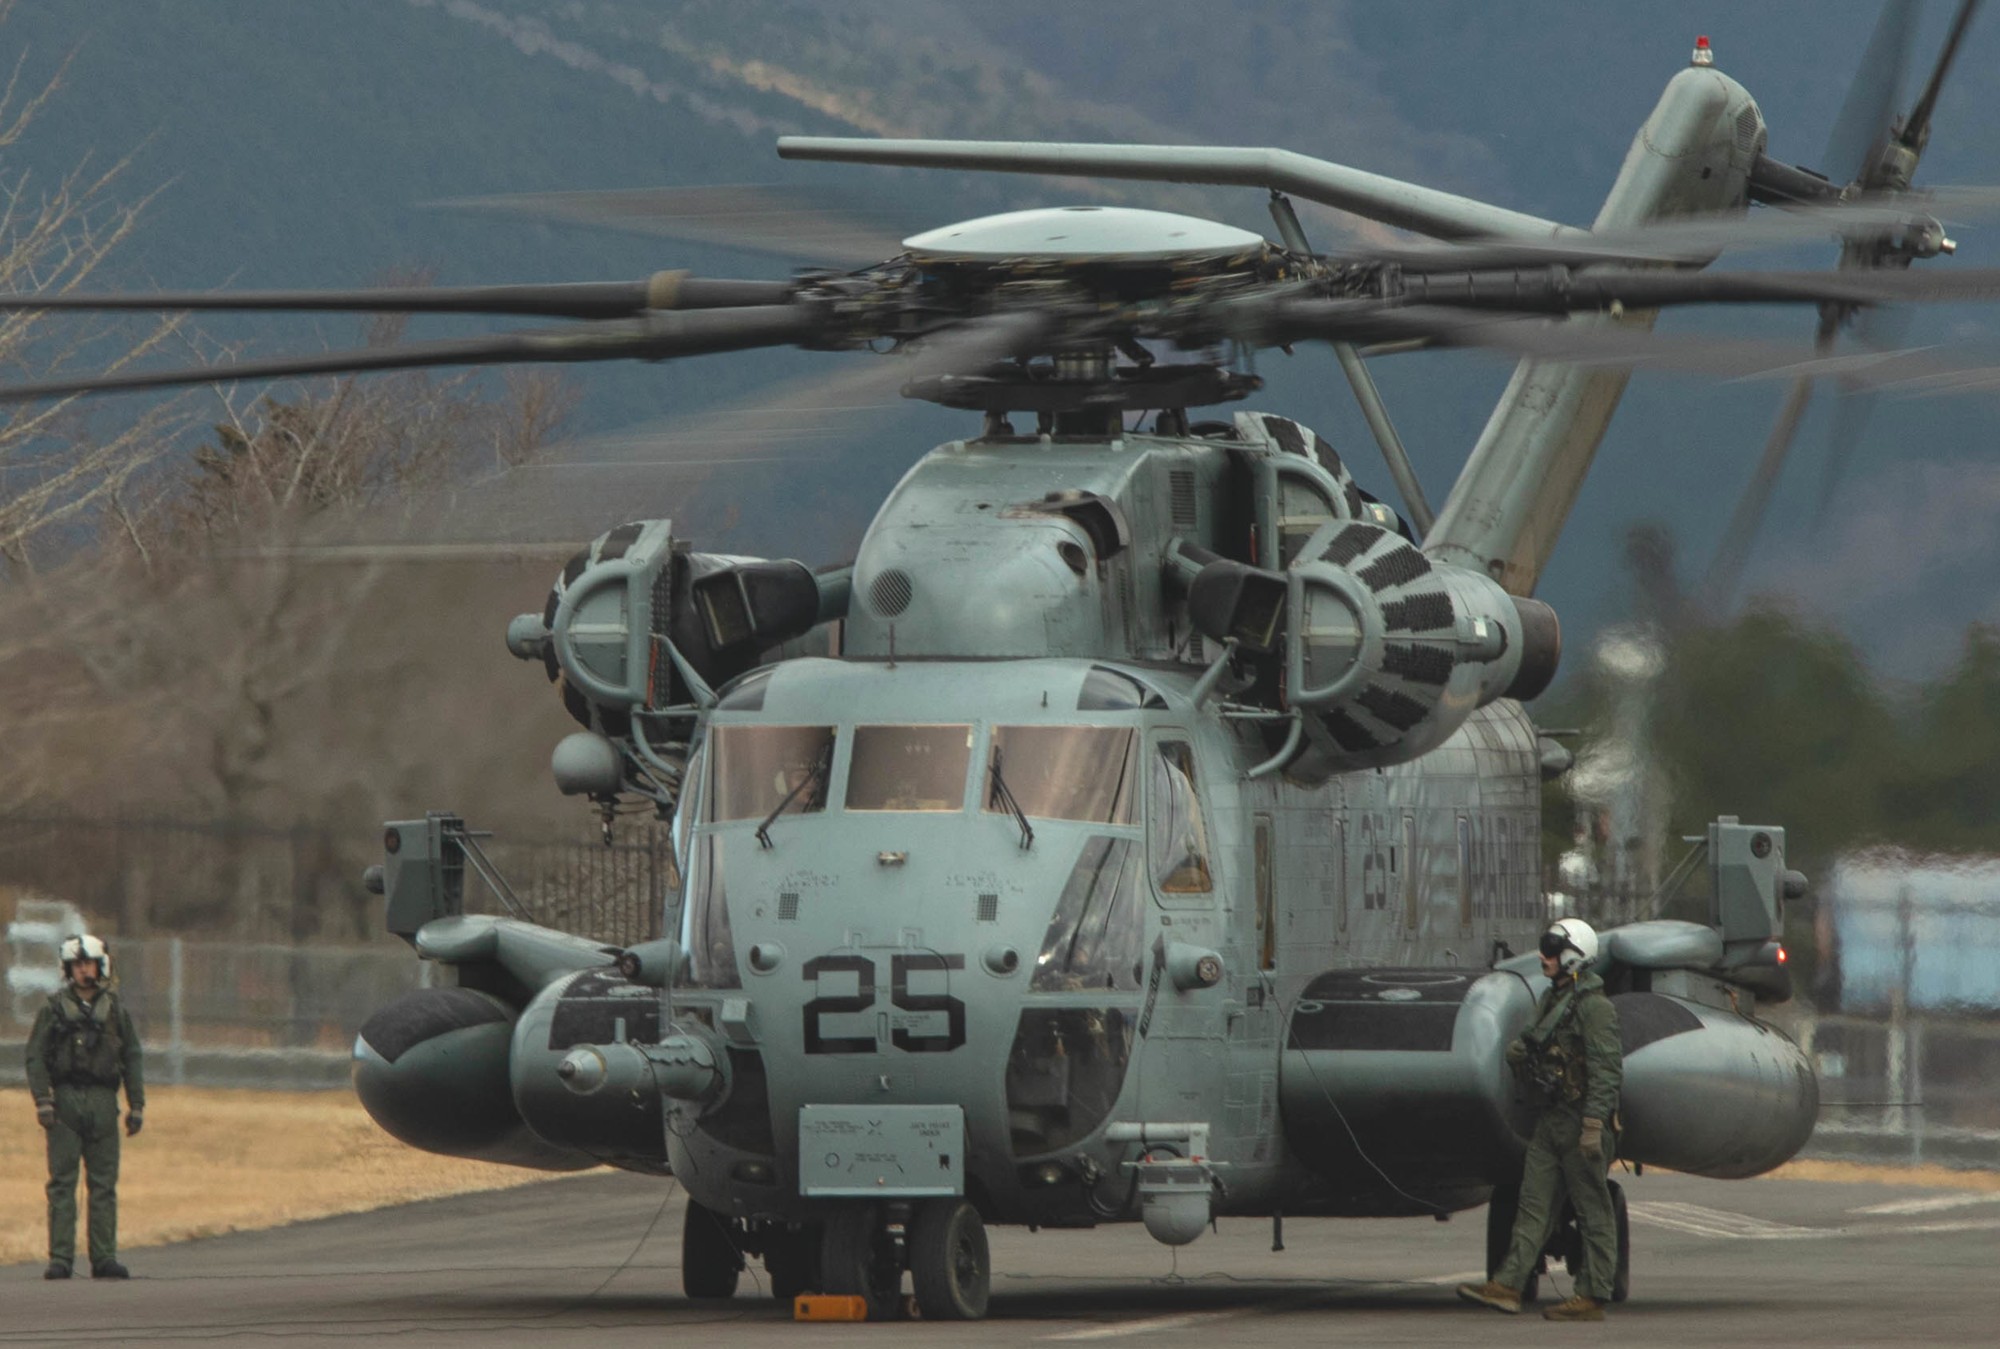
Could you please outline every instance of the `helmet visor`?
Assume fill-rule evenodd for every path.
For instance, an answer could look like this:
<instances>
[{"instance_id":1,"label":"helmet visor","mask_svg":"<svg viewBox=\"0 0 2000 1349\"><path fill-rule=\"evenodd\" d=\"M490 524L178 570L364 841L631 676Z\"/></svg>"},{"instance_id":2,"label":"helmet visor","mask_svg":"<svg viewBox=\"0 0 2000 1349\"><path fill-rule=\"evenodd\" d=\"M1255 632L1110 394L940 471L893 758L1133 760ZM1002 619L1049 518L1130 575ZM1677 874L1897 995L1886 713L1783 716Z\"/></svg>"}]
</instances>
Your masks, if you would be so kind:
<instances>
[{"instance_id":1,"label":"helmet visor","mask_svg":"<svg viewBox=\"0 0 2000 1349\"><path fill-rule=\"evenodd\" d=\"M1557 929L1550 929L1541 935L1539 945L1541 955L1554 959L1559 958L1564 951L1576 949L1563 932Z\"/></svg>"}]
</instances>

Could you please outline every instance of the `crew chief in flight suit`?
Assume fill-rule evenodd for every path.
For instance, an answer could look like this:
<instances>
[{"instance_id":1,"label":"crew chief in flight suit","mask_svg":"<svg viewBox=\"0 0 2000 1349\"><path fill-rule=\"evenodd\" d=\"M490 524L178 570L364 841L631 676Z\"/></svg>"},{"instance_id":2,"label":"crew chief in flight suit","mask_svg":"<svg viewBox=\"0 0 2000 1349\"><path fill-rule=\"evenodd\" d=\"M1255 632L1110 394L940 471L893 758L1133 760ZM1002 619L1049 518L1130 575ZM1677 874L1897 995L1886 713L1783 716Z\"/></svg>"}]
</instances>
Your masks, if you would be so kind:
<instances>
[{"instance_id":1,"label":"crew chief in flight suit","mask_svg":"<svg viewBox=\"0 0 2000 1349\"><path fill-rule=\"evenodd\" d=\"M1616 1150L1616 1117L1623 1063L1617 1015L1599 977L1588 970L1599 949L1595 931L1580 919L1562 919L1544 932L1539 947L1544 975L1553 981L1540 1003L1535 1021L1508 1049L1508 1062L1542 1092L1544 1100L1527 1150L1517 1216L1508 1253L1485 1285L1460 1284L1459 1296L1511 1314L1521 1311L1521 1291L1548 1241L1566 1195L1576 1211L1583 1247L1583 1269L1575 1272L1575 1295L1543 1311L1545 1318L1558 1321L1599 1321L1612 1294L1617 1261L1615 1216L1606 1174Z\"/></svg>"},{"instance_id":2,"label":"crew chief in flight suit","mask_svg":"<svg viewBox=\"0 0 2000 1349\"><path fill-rule=\"evenodd\" d=\"M26 1073L38 1120L47 1133L49 1262L44 1278L69 1279L75 1255L76 1189L80 1162L87 1172L89 1201L88 1246L93 1278L125 1279L129 1271L117 1260L117 1185L120 1154L117 1092L122 1081L128 1101L124 1133L135 1136L142 1127L144 1104L141 1046L134 1026L119 996L110 989L110 956L101 939L89 934L68 938L61 948L64 987L40 1010L27 1043Z\"/></svg>"}]
</instances>

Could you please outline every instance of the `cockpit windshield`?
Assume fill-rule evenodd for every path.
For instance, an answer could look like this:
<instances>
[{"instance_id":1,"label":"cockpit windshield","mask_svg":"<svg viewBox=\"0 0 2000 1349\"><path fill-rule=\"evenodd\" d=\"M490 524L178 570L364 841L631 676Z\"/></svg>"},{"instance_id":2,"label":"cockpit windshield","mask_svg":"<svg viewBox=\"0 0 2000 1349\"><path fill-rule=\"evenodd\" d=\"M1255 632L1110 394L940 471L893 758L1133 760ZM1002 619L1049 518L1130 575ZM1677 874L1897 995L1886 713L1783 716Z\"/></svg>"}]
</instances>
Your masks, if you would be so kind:
<instances>
[{"instance_id":1,"label":"cockpit windshield","mask_svg":"<svg viewBox=\"0 0 2000 1349\"><path fill-rule=\"evenodd\" d=\"M708 821L762 820L784 803L783 813L815 813L826 808L827 784L823 766L831 763L835 733L831 726L722 725L711 729L707 760L710 766L705 815Z\"/></svg>"},{"instance_id":2,"label":"cockpit windshield","mask_svg":"<svg viewBox=\"0 0 2000 1349\"><path fill-rule=\"evenodd\" d=\"M855 728L845 801L849 811L957 811L963 809L972 735L970 725L859 726Z\"/></svg>"},{"instance_id":3,"label":"cockpit windshield","mask_svg":"<svg viewBox=\"0 0 2000 1349\"><path fill-rule=\"evenodd\" d=\"M993 729L989 765L998 763L1006 784L1026 816L1107 824L1131 824L1135 817L1137 734L1134 728L1091 726L998 726ZM1009 813L1005 802L990 786L982 798L987 812Z\"/></svg>"}]
</instances>

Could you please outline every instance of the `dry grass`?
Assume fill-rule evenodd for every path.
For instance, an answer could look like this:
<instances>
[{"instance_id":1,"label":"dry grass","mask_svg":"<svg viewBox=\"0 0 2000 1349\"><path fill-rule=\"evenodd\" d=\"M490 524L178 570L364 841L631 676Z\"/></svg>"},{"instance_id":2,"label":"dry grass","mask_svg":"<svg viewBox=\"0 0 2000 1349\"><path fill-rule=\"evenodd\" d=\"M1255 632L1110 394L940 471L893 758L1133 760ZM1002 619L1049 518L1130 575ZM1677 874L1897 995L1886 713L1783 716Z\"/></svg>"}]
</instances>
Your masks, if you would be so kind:
<instances>
[{"instance_id":1,"label":"dry grass","mask_svg":"<svg viewBox=\"0 0 2000 1349\"><path fill-rule=\"evenodd\" d=\"M124 1144L119 1191L121 1249L270 1226L464 1192L510 1187L548 1178L546 1173L434 1156L399 1144L376 1127L353 1097L345 1092L284 1093L169 1087L149 1088L145 1130ZM44 1140L25 1089L0 1089L0 1264L44 1259L46 1254Z\"/></svg>"},{"instance_id":2,"label":"dry grass","mask_svg":"<svg viewBox=\"0 0 2000 1349\"><path fill-rule=\"evenodd\" d=\"M1958 1170L1937 1165L1901 1166L1807 1159L1790 1162L1768 1174L1768 1178L1851 1183L1873 1183L1986 1192L2000 1191L2000 1172L1977 1170Z\"/></svg>"}]
</instances>

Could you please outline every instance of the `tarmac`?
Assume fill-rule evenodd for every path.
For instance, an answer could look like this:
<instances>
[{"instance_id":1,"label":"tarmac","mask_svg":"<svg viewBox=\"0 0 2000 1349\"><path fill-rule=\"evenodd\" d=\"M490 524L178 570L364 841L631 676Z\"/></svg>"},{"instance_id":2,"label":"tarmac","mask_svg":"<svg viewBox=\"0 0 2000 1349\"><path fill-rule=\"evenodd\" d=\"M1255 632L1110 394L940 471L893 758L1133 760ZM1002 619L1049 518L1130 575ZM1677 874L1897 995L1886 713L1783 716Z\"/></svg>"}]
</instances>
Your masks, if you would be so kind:
<instances>
[{"instance_id":1,"label":"tarmac","mask_svg":"<svg viewBox=\"0 0 2000 1349\"><path fill-rule=\"evenodd\" d=\"M1153 1346L1514 1343L1545 1345L1565 1339L1621 1345L1991 1343L1994 1271L2000 1270L2000 1193L1784 1179L1722 1182L1658 1173L1626 1178L1633 1225L1632 1293L1603 1327L1551 1326L1532 1312L1512 1318L1459 1302L1452 1285L1481 1274L1484 1210L1433 1220L1287 1220L1279 1253L1268 1220L1222 1218L1218 1230L1177 1251L1154 1244L1137 1224L1064 1232L993 1229L994 1288L989 1319L979 1323L798 1324L747 1275L735 1299L695 1304L680 1295L678 1262L683 1199L673 1182L599 1174L129 1252L130 1283L43 1282L39 1264L0 1267L0 1345L224 1343L246 1345L387 1338L400 1345L535 1345L588 1338L592 1345L790 1346L878 1339L912 1345L1067 1344L1129 1340ZM1544 1303L1569 1290L1561 1269L1542 1282Z\"/></svg>"}]
</instances>

